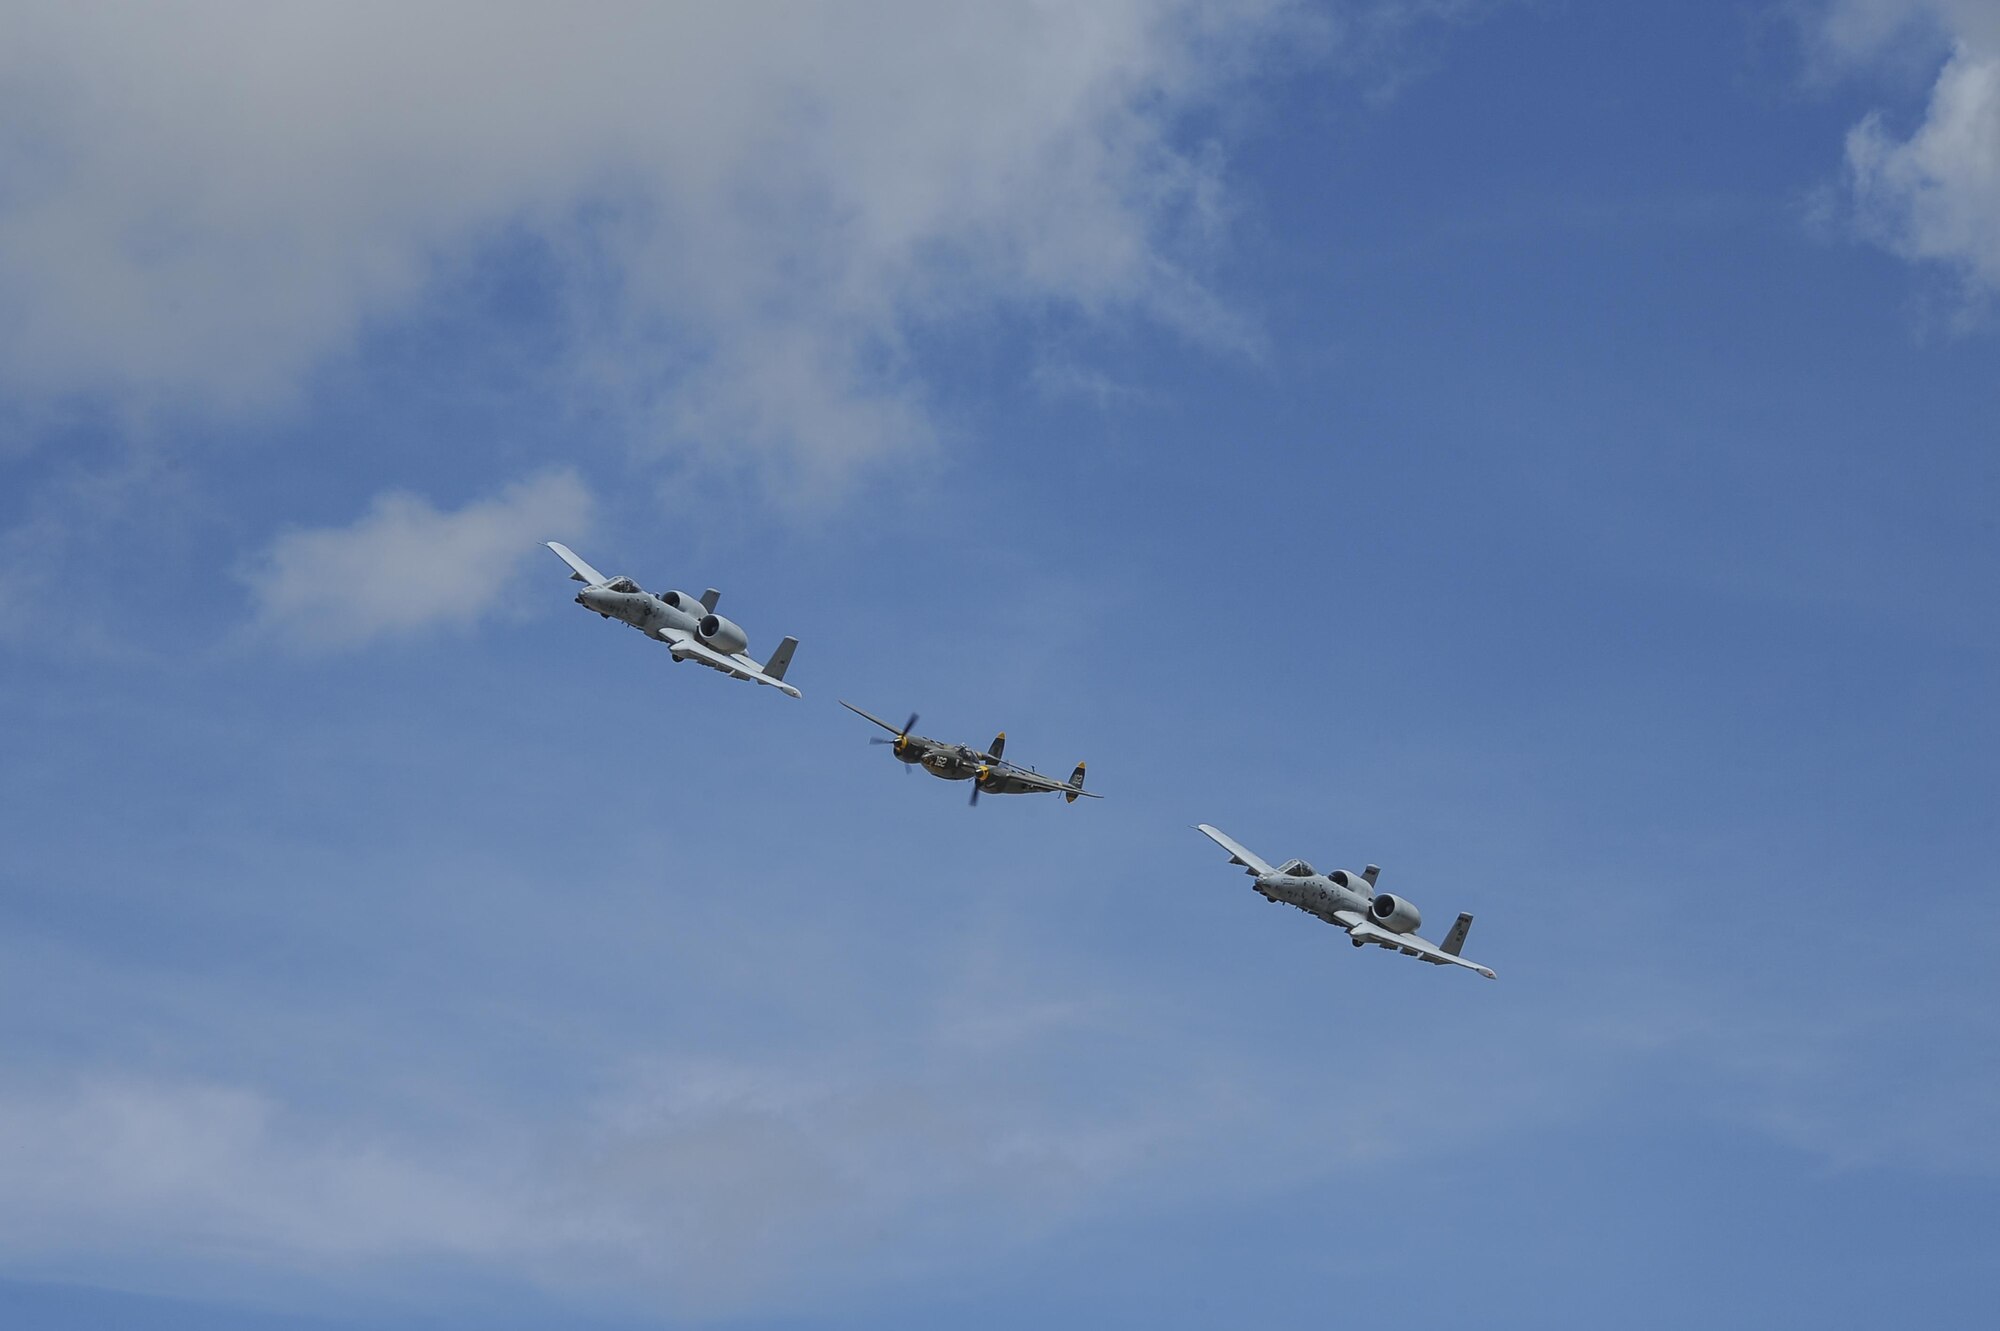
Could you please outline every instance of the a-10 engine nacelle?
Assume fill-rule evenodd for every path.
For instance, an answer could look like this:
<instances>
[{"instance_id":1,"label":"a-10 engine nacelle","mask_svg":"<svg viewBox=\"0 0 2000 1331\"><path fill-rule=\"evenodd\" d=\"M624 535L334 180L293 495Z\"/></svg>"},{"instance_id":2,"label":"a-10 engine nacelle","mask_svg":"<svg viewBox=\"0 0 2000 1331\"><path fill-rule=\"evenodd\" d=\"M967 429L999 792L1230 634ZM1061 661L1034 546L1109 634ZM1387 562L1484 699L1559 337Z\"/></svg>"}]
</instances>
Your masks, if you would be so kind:
<instances>
[{"instance_id":1,"label":"a-10 engine nacelle","mask_svg":"<svg viewBox=\"0 0 2000 1331\"><path fill-rule=\"evenodd\" d=\"M696 630L696 636L704 646L726 655L742 652L747 648L747 637L743 630L733 622L716 614L708 613L700 621Z\"/></svg>"},{"instance_id":2,"label":"a-10 engine nacelle","mask_svg":"<svg viewBox=\"0 0 2000 1331\"><path fill-rule=\"evenodd\" d=\"M668 606L687 614L699 617L709 613L708 608L697 598L675 589L661 594L657 597Z\"/></svg>"},{"instance_id":3,"label":"a-10 engine nacelle","mask_svg":"<svg viewBox=\"0 0 2000 1331\"><path fill-rule=\"evenodd\" d=\"M1412 903L1386 893L1375 895L1370 904L1369 911L1372 922L1381 927L1395 933L1411 933L1421 926L1421 916L1419 911Z\"/></svg>"}]
</instances>

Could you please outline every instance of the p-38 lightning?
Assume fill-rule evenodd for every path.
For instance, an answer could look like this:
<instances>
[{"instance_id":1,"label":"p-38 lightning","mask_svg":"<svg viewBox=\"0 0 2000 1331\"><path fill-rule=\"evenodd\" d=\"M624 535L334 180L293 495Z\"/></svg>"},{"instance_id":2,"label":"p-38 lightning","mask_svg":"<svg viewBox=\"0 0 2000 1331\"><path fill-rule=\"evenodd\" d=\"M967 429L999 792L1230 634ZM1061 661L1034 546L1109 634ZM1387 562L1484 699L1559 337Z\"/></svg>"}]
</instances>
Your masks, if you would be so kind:
<instances>
[{"instance_id":1,"label":"p-38 lightning","mask_svg":"<svg viewBox=\"0 0 2000 1331\"><path fill-rule=\"evenodd\" d=\"M960 744L950 744L911 733L918 718L913 712L901 729L842 700L843 706L895 735L894 740L874 739L869 742L892 746L893 755L902 763L921 767L935 777L946 780L971 780L973 784L969 803L976 806L980 794L1060 793L1067 803L1074 803L1079 797L1102 798L1082 789L1086 765L1080 761L1066 782L1004 760L1005 732L998 734L987 751Z\"/></svg>"},{"instance_id":2,"label":"p-38 lightning","mask_svg":"<svg viewBox=\"0 0 2000 1331\"><path fill-rule=\"evenodd\" d=\"M616 618L667 645L676 660L691 660L739 679L773 687L796 699L801 691L783 681L798 640L786 636L762 665L745 654L748 644L744 631L733 622L714 613L720 593L711 587L698 599L676 590L656 595L644 591L630 576L606 577L563 544L551 541L545 544L570 567L572 579L587 584L575 597L576 603L607 618Z\"/></svg>"},{"instance_id":3,"label":"p-38 lightning","mask_svg":"<svg viewBox=\"0 0 2000 1331\"><path fill-rule=\"evenodd\" d=\"M1212 825L1200 824L1196 828L1228 852L1233 863L1244 866L1255 880L1256 890L1270 902L1285 902L1347 930L1354 947L1371 944L1399 951L1435 965L1458 965L1492 979L1495 972L1459 956L1474 917L1461 912L1440 947L1419 937L1414 932L1421 924L1420 912L1409 901L1375 890L1378 868L1370 864L1359 875L1343 869L1322 875L1304 860L1293 859L1275 868Z\"/></svg>"}]
</instances>

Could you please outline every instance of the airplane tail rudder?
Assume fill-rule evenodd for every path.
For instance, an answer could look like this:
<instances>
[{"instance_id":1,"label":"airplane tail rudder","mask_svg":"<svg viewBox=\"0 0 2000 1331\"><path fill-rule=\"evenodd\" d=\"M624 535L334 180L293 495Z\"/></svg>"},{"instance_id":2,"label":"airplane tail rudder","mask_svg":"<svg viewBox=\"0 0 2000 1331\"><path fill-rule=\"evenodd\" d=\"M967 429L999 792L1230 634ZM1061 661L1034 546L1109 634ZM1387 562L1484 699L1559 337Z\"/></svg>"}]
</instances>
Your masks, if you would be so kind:
<instances>
[{"instance_id":1,"label":"airplane tail rudder","mask_svg":"<svg viewBox=\"0 0 2000 1331\"><path fill-rule=\"evenodd\" d=\"M1064 793L1065 802L1072 804L1076 802L1082 789L1085 775L1086 764L1079 761L1068 782L1070 789Z\"/></svg>"},{"instance_id":2,"label":"airplane tail rudder","mask_svg":"<svg viewBox=\"0 0 2000 1331\"><path fill-rule=\"evenodd\" d=\"M1455 957L1460 955L1474 917L1468 913L1460 913L1446 937L1440 945L1440 950Z\"/></svg>"},{"instance_id":3,"label":"airplane tail rudder","mask_svg":"<svg viewBox=\"0 0 2000 1331\"><path fill-rule=\"evenodd\" d=\"M763 674L774 680L782 681L791 662L799 641L792 637L786 637L779 644L763 667Z\"/></svg>"},{"instance_id":4,"label":"airplane tail rudder","mask_svg":"<svg viewBox=\"0 0 2000 1331\"><path fill-rule=\"evenodd\" d=\"M1006 735L1004 731L996 735L988 752L993 759L1001 759L1005 749Z\"/></svg>"}]
</instances>

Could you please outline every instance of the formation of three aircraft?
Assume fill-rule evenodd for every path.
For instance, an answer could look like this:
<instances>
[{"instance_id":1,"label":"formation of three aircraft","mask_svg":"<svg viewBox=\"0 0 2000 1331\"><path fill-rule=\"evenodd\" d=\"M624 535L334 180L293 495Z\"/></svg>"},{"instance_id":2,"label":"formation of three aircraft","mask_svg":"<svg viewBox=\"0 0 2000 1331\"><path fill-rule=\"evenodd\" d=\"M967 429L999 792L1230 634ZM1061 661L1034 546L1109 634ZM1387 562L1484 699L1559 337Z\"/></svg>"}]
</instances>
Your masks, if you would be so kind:
<instances>
[{"instance_id":1,"label":"formation of three aircraft","mask_svg":"<svg viewBox=\"0 0 2000 1331\"><path fill-rule=\"evenodd\" d=\"M1322 874L1298 858L1275 867L1211 825L1197 827L1255 879L1255 888L1267 901L1288 903L1346 931L1355 948L1374 945L1436 965L1456 965L1493 979L1494 971L1460 956L1473 916L1461 912L1441 945L1417 936L1422 915L1409 901L1375 889L1379 869L1371 864L1358 874L1343 869ZM739 626L715 612L720 593L711 587L699 599L678 591L647 593L629 576L606 577L565 546L553 541L546 545L570 567L572 579L585 584L575 602L607 619L614 618L666 644L676 661L692 660L733 677L775 688L797 699L803 695L784 679L799 642L787 636L762 664L747 655L748 637ZM1004 760L1005 732L986 749L938 741L912 733L918 717L913 713L901 729L842 700L841 704L895 736L870 742L891 746L896 759L945 780L972 780L970 803L976 805L981 794L1059 793L1068 804L1097 794L1083 790L1085 765L1080 762L1066 782Z\"/></svg>"}]
</instances>

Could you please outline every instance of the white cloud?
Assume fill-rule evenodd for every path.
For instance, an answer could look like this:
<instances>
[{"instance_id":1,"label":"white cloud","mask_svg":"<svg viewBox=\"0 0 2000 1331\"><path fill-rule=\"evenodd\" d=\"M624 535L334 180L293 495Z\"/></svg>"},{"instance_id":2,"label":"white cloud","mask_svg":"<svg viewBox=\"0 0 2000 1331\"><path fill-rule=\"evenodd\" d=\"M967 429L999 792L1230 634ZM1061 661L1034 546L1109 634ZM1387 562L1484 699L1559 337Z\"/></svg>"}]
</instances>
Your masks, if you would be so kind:
<instances>
[{"instance_id":1,"label":"white cloud","mask_svg":"<svg viewBox=\"0 0 2000 1331\"><path fill-rule=\"evenodd\" d=\"M1001 1035L983 1029L969 1046L941 1034L896 1060L852 1046L815 1054L644 1057L609 1075L610 1088L590 1102L561 1104L559 1120L538 1122L498 1105L466 1111L440 1131L433 1103L422 1131L371 1119L320 1115L257 1085L109 1075L0 1090L0 1240L14 1265L147 1285L153 1270L175 1287L293 1272L339 1273L349 1293L401 1270L471 1270L657 1311L710 1316L801 1309L832 1294L991 1264L1009 1252L1135 1203L1182 1207L1460 1144L1518 1124L1523 1107L1505 1090L1475 1105L1447 1092L1468 1069L1439 1070L1411 1054L1363 1054L1336 1075L1299 1077L1177 1049L1177 1036L1116 1020L1116 1029L1147 1042L1149 1076L1071 1066L1058 1052L1079 1030L1073 1019L1000 1013ZM1554 1096L1528 1115L1569 1112Z\"/></svg>"},{"instance_id":2,"label":"white cloud","mask_svg":"<svg viewBox=\"0 0 2000 1331\"><path fill-rule=\"evenodd\" d=\"M1923 122L1905 137L1893 131L1881 113L1871 114L1848 133L1845 156L1856 219L1864 234L1906 259L1941 263L1961 274L1973 291L2000 291L2000 7L1982 0L1849 0L1828 12L1825 33L1830 44L1853 59L1883 50L1914 25L1936 27L1950 39L1950 53L1935 81Z\"/></svg>"},{"instance_id":3,"label":"white cloud","mask_svg":"<svg viewBox=\"0 0 2000 1331\"><path fill-rule=\"evenodd\" d=\"M1584 1009L1565 990L1475 1009L1418 997L1410 1029L1448 1032L1442 1055L1436 1040L1324 1040L1339 1057L1302 1057L1297 1033L1252 1039L1253 1001L1207 1025L1193 1004L1098 975L1083 979L1041 969L1005 946L952 956L941 986L899 994L891 1017L827 1039L759 1048L710 1028L642 1050L612 1042L583 1079L556 1068L532 1096L411 1066L367 1076L363 1096L328 1096L356 1039L318 1040L277 1002L245 1041L233 984L182 1011L229 1048L209 1062L258 1064L258 1049L313 1049L300 1067L275 1058L236 1078L42 1072L30 1058L0 1078L0 1244L10 1269L169 1291L262 1285L297 1299L301 1272L310 1288L451 1301L454 1275L485 1289L510 1280L664 1315L728 1316L822 1309L836 1296L978 1270L991 1275L1032 1244L1091 1233L1130 1214L1181 1215L1456 1153L1547 1147L1557 1125L1586 1121L1645 1140L1655 1121L1691 1112L1788 1143L1831 1166L1988 1178L2000 1164L1978 1130L1996 1105L1992 1067L1939 1063L1938 1049L1990 1048L1993 1022L1973 1003L1939 1026L1932 1001L1762 1005L1693 977ZM135 993L175 996L124 978L116 1011ZM552 1024L565 1032L593 1024L573 1010Z\"/></svg>"},{"instance_id":4,"label":"white cloud","mask_svg":"<svg viewBox=\"0 0 2000 1331\"><path fill-rule=\"evenodd\" d=\"M543 541L586 532L593 501L573 471L558 471L534 477L452 512L441 512L421 497L400 491L379 495L362 518L348 527L286 531L244 576L257 598L259 626L297 642L317 646L354 646L381 635L438 625L470 626L502 603L513 577Z\"/></svg>"},{"instance_id":5,"label":"white cloud","mask_svg":"<svg viewBox=\"0 0 2000 1331\"><path fill-rule=\"evenodd\" d=\"M0 1239L12 1261L81 1262L102 1275L107 1261L135 1270L162 1260L185 1281L208 1263L254 1270L320 1271L446 1259L622 1301L669 1301L681 1311L771 1310L810 1292L875 1283L894 1271L948 1268L1071 1222L1121 1185L1191 1151L1199 1124L1217 1113L1216 1095L1186 1086L1187 1099L1151 1106L1117 1093L1093 1105L1049 1095L1014 1058L985 1048L976 1062L935 1044L924 1069L882 1070L863 1058L656 1058L633 1064L606 1095L557 1125L466 1114L446 1135L411 1135L379 1123L320 1119L256 1086L110 1075L0 1091Z\"/></svg>"},{"instance_id":6,"label":"white cloud","mask_svg":"<svg viewBox=\"0 0 2000 1331\"><path fill-rule=\"evenodd\" d=\"M1228 220L1219 154L1178 134L1183 115L1233 89L1279 30L1300 30L1285 1L1118 0L941 5L915 0L846 5L572 6L489 2L419 5L15 5L0 28L0 381L19 393L94 391L227 407L283 401L313 365L351 345L367 320L407 313L435 279L507 233L540 236L566 267L577 315L580 382L624 387L656 441L835 475L851 462L927 439L932 427L904 348L938 322L1003 308L1149 317L1219 345L1247 337L1195 275Z\"/></svg>"},{"instance_id":7,"label":"white cloud","mask_svg":"<svg viewBox=\"0 0 2000 1331\"><path fill-rule=\"evenodd\" d=\"M158 1245L169 1234L169 1245L196 1254L227 1248L243 1254L317 1260L417 1252L495 1252L505 1247L505 1222L492 1212L487 1187L416 1159L410 1150L314 1132L263 1093L235 1086L113 1077L90 1080L60 1089L18 1090L0 1096L0 1170L8 1178L8 1205L0 1211L0 1233L14 1254Z\"/></svg>"}]
</instances>

